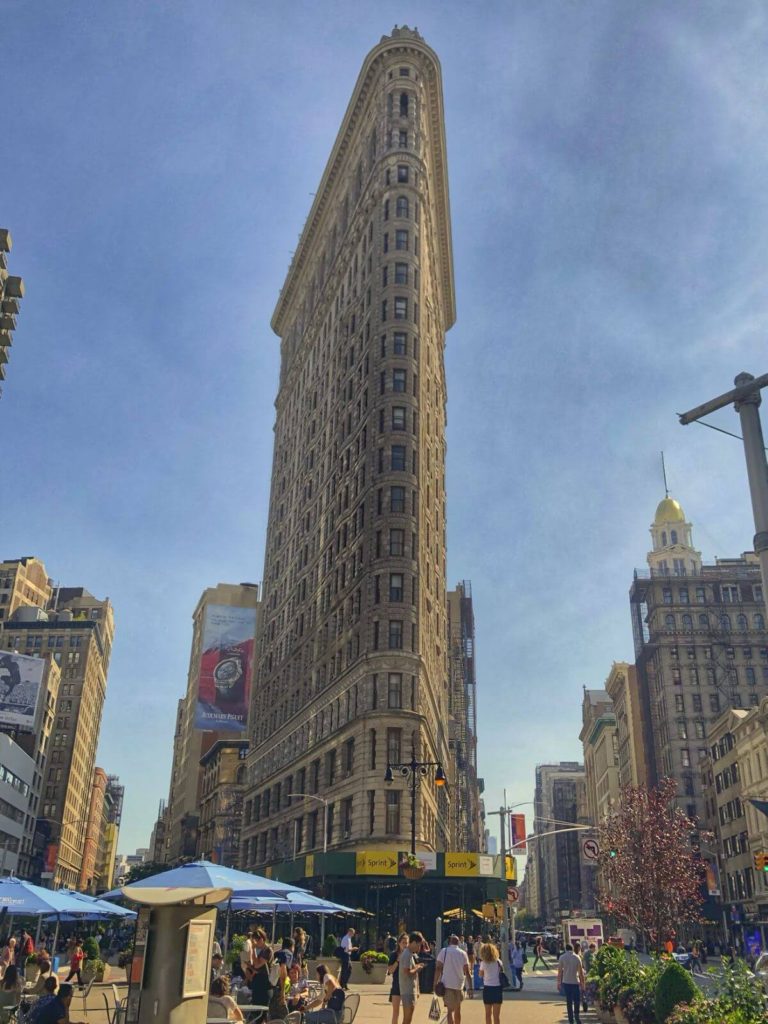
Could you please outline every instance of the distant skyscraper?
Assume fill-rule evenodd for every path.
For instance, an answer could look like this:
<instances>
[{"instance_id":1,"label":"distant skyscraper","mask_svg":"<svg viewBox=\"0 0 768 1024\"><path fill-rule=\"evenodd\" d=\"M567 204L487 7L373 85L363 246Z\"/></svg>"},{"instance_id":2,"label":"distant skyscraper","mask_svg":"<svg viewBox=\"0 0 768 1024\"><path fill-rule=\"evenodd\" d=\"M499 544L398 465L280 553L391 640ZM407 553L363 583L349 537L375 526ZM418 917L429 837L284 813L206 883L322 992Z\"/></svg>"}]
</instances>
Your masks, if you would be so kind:
<instances>
[{"instance_id":1,"label":"distant skyscraper","mask_svg":"<svg viewBox=\"0 0 768 1024\"><path fill-rule=\"evenodd\" d=\"M475 628L471 584L463 580L448 596L450 682L449 687L449 747L454 768L451 806L453 819L452 837L456 850L482 851L485 841L485 826L481 796L484 782L478 778L477 761L477 726L475 658Z\"/></svg>"},{"instance_id":2,"label":"distant skyscraper","mask_svg":"<svg viewBox=\"0 0 768 1024\"><path fill-rule=\"evenodd\" d=\"M19 311L20 302L24 294L24 287L22 279L8 274L8 254L12 246L11 235L9 229L0 229L0 382L5 380L9 351L12 341L12 334L16 327L16 317ZM2 395L2 384L0 384L0 395Z\"/></svg>"},{"instance_id":3,"label":"distant skyscraper","mask_svg":"<svg viewBox=\"0 0 768 1024\"><path fill-rule=\"evenodd\" d=\"M703 565L700 552L693 548L691 528L679 503L667 495L659 504L651 529L652 549L648 555L649 570L636 570L630 592L637 674L650 779L652 783L666 776L677 779L679 804L690 816L703 818L705 811L699 762L707 753L709 728L728 707L747 708L758 705L761 697L768 693L768 643L760 567L753 552Z\"/></svg>"},{"instance_id":4,"label":"distant skyscraper","mask_svg":"<svg viewBox=\"0 0 768 1024\"><path fill-rule=\"evenodd\" d=\"M395 29L366 56L271 321L282 342L264 578L264 620L253 706L241 863L248 869L323 847L323 827L329 847L406 847L410 840L411 806L404 779L383 786L387 763L416 759L444 763L450 785L441 789L426 781L417 793L416 841L423 850L445 849L450 840L449 794L456 770L448 746L448 645L445 534L445 334L455 320L451 235L440 62L416 30ZM289 799L295 793L317 794L317 800Z\"/></svg>"},{"instance_id":5,"label":"distant skyscraper","mask_svg":"<svg viewBox=\"0 0 768 1024\"><path fill-rule=\"evenodd\" d=\"M60 671L57 699L44 708L45 729L52 722L48 751L38 750L42 792L37 814L36 844L45 850L46 864L42 867L53 874L53 883L76 887L80 884L86 833L90 817L93 777L114 632L113 610L109 599L99 600L82 587L69 588L54 586L47 576L43 563L33 557L0 562L0 606L13 611L0 622L0 649L35 656L50 656Z\"/></svg>"},{"instance_id":6,"label":"distant skyscraper","mask_svg":"<svg viewBox=\"0 0 768 1024\"><path fill-rule=\"evenodd\" d=\"M203 770L200 759L219 739L242 739L246 736L248 701L252 679L258 621L259 587L251 583L234 584L221 583L204 591L193 614L193 632L186 695L178 703L169 799L163 827L165 842L164 859L172 862L183 856L194 856L198 852Z\"/></svg>"},{"instance_id":7,"label":"distant skyscraper","mask_svg":"<svg viewBox=\"0 0 768 1024\"><path fill-rule=\"evenodd\" d=\"M528 888L526 893L528 904L534 913L550 922L559 922L562 912L595 908L594 870L582 857L582 835L577 831L562 831L558 834L533 842L529 860L534 859L536 863L531 875L537 887L535 894ZM534 807L534 835L566 828L568 822L585 825L588 821L585 767L577 762L537 765Z\"/></svg>"}]
</instances>

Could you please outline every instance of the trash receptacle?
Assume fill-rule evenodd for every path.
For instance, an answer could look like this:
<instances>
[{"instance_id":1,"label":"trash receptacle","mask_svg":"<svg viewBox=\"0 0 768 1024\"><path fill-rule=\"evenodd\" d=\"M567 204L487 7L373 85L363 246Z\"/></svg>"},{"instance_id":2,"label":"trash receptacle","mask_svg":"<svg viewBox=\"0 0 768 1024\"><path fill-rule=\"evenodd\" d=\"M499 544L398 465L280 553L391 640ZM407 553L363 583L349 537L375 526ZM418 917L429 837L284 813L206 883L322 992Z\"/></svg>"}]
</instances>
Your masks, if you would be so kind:
<instances>
[{"instance_id":1,"label":"trash receptacle","mask_svg":"<svg viewBox=\"0 0 768 1024\"><path fill-rule=\"evenodd\" d=\"M54 955L52 958L52 974L55 975L57 974L60 968L60 956Z\"/></svg>"},{"instance_id":2,"label":"trash receptacle","mask_svg":"<svg viewBox=\"0 0 768 1024\"><path fill-rule=\"evenodd\" d=\"M480 974L480 967L479 963L475 962L473 969L473 986L475 990L480 990L483 986L483 982L482 977Z\"/></svg>"},{"instance_id":3,"label":"trash receptacle","mask_svg":"<svg viewBox=\"0 0 768 1024\"><path fill-rule=\"evenodd\" d=\"M418 979L419 991L423 993L432 993L434 989L434 983L436 964L435 957L419 956L419 963L425 965L419 973Z\"/></svg>"}]
</instances>

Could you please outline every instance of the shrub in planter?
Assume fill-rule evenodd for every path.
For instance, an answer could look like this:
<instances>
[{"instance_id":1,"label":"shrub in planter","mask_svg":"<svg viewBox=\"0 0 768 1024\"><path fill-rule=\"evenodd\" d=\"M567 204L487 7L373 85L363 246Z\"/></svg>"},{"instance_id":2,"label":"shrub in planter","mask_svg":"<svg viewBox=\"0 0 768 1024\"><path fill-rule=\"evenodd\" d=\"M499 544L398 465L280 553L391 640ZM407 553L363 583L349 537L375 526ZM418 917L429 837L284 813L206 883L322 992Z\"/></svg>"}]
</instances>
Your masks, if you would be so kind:
<instances>
[{"instance_id":1,"label":"shrub in planter","mask_svg":"<svg viewBox=\"0 0 768 1024\"><path fill-rule=\"evenodd\" d=\"M768 1021L762 987L757 983L744 962L738 960L732 964L724 960L721 974L717 978L714 988L714 1000L723 1011L734 1012L738 1011L744 1018L747 1023Z\"/></svg>"},{"instance_id":2,"label":"shrub in planter","mask_svg":"<svg viewBox=\"0 0 768 1024\"><path fill-rule=\"evenodd\" d=\"M232 968L240 959L240 954L245 944L246 936L241 934L236 934L231 936L230 942L225 955L225 962Z\"/></svg>"},{"instance_id":3,"label":"shrub in planter","mask_svg":"<svg viewBox=\"0 0 768 1024\"><path fill-rule=\"evenodd\" d=\"M389 961L387 954L374 951L369 951L362 954L360 958L361 965L366 974L372 974L374 964L383 964L388 965Z\"/></svg>"},{"instance_id":4,"label":"shrub in planter","mask_svg":"<svg viewBox=\"0 0 768 1024\"><path fill-rule=\"evenodd\" d=\"M335 935L331 934L327 934L323 943L322 952L323 957L334 957L336 949L339 947L339 941Z\"/></svg>"},{"instance_id":5,"label":"shrub in planter","mask_svg":"<svg viewBox=\"0 0 768 1024\"><path fill-rule=\"evenodd\" d=\"M634 991L638 986L641 973L640 963L634 955L629 956L621 949L604 945L595 956L590 977L597 976L598 1003L601 1009L612 1013L618 1002L619 994L622 990Z\"/></svg>"},{"instance_id":6,"label":"shrub in planter","mask_svg":"<svg viewBox=\"0 0 768 1024\"><path fill-rule=\"evenodd\" d=\"M89 936L84 941L82 945L83 951L88 961L97 960L100 958L100 950L99 945L93 937Z\"/></svg>"},{"instance_id":7,"label":"shrub in planter","mask_svg":"<svg viewBox=\"0 0 768 1024\"><path fill-rule=\"evenodd\" d=\"M689 972L676 962L672 962L667 964L660 977L656 989L655 1005L656 1017L658 1024L665 1024L675 1007L682 1003L693 1004L698 996L698 990Z\"/></svg>"},{"instance_id":8,"label":"shrub in planter","mask_svg":"<svg viewBox=\"0 0 768 1024\"><path fill-rule=\"evenodd\" d=\"M619 991L617 1004L629 1024L655 1024L655 992L663 966L657 959L648 964L640 966L637 974L630 985L625 987Z\"/></svg>"}]
</instances>

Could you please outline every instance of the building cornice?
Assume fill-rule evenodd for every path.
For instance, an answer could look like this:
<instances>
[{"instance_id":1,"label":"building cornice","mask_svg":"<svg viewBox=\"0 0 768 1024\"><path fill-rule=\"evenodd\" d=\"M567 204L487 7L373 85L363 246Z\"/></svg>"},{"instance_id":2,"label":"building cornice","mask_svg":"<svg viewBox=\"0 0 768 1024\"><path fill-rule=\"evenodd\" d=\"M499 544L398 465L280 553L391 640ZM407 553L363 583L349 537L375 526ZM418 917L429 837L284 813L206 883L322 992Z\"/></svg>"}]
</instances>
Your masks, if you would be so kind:
<instances>
[{"instance_id":1,"label":"building cornice","mask_svg":"<svg viewBox=\"0 0 768 1024\"><path fill-rule=\"evenodd\" d=\"M336 183L367 105L373 84L386 55L395 52L415 51L430 62L429 73L425 75L427 100L431 133L430 137L434 152L434 192L438 242L440 250L445 331L456 321L446 144L440 63L436 54L419 36L402 34L386 37L370 51L364 62L303 230L271 320L272 330L281 337L286 329L286 316L292 304L300 293L307 271L311 268L314 245L328 211ZM390 152L385 149L377 162Z\"/></svg>"}]
</instances>

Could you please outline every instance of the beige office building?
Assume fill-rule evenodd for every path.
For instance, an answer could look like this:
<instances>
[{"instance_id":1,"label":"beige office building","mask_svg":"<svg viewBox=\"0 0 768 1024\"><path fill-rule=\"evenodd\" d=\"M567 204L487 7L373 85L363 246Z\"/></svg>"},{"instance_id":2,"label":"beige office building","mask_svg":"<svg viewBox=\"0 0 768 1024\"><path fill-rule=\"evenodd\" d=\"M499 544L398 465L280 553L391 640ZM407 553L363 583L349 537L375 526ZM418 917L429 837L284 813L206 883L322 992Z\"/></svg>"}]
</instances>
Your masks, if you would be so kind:
<instances>
[{"instance_id":1,"label":"beige office building","mask_svg":"<svg viewBox=\"0 0 768 1024\"><path fill-rule=\"evenodd\" d=\"M450 219L440 63L417 31L396 27L365 59L271 321L282 348L264 578L264 623L252 713L242 858L245 867L261 867L288 854L321 849L324 815L329 847L408 848L412 813L403 778L383 786L387 763L416 759L444 763L450 784L440 790L428 781L420 787L416 812L417 844L424 850L445 849L450 841L449 793L455 768L449 761L447 726L448 641L445 548L445 335L455 318ZM295 791L317 796L317 801L292 801Z\"/></svg>"},{"instance_id":2,"label":"beige office building","mask_svg":"<svg viewBox=\"0 0 768 1024\"><path fill-rule=\"evenodd\" d=\"M83 588L54 587L41 561L31 558L0 562L0 599L7 594L9 599L2 605L10 610L1 624L0 648L38 656L50 655L61 672L49 747L43 769L36 839L45 849L53 883L76 887L80 884L86 833L90 812L92 783L114 633L114 613L109 599L99 600Z\"/></svg>"},{"instance_id":3,"label":"beige office building","mask_svg":"<svg viewBox=\"0 0 768 1024\"><path fill-rule=\"evenodd\" d=\"M244 610L244 616L250 623L250 640L255 643L258 628L259 586L249 583L234 584L220 583L215 587L207 588L201 596L193 613L193 633L186 694L178 703L170 787L164 832L164 859L172 863L182 857L193 857L198 853L203 779L201 758L220 739L246 736L246 721L231 730L219 730L200 724L199 702L202 659L208 644L220 649L227 645L231 630L229 625L217 626L216 622L221 618L217 609ZM253 668L253 663L246 670L249 678L239 680L246 694L251 685Z\"/></svg>"},{"instance_id":4,"label":"beige office building","mask_svg":"<svg viewBox=\"0 0 768 1024\"><path fill-rule=\"evenodd\" d=\"M605 690L585 690L582 705L582 729L580 735L584 753L585 787L589 820L596 824L604 821L620 801L618 754L618 729L612 701Z\"/></svg>"},{"instance_id":5,"label":"beige office building","mask_svg":"<svg viewBox=\"0 0 768 1024\"><path fill-rule=\"evenodd\" d=\"M643 730L641 700L635 666L624 662L614 662L605 684L605 689L612 702L617 731L617 750L619 786L648 786L648 768Z\"/></svg>"}]
</instances>

